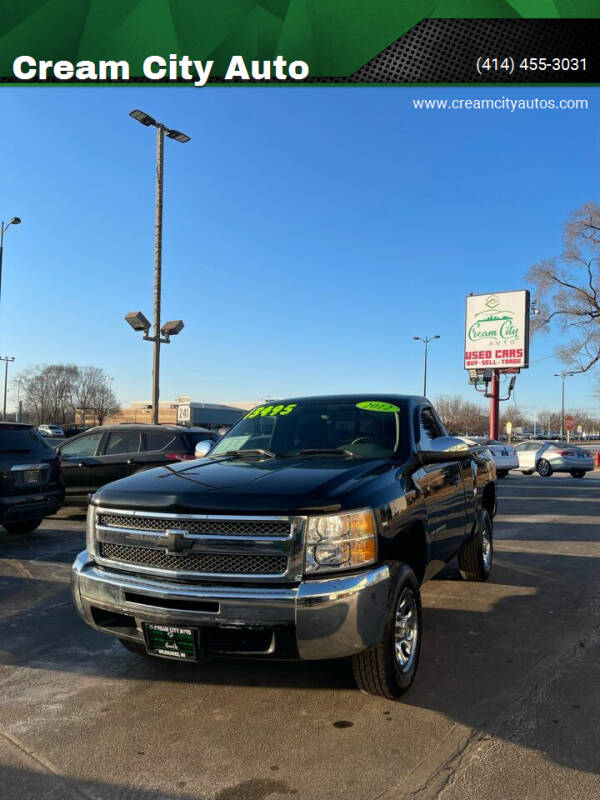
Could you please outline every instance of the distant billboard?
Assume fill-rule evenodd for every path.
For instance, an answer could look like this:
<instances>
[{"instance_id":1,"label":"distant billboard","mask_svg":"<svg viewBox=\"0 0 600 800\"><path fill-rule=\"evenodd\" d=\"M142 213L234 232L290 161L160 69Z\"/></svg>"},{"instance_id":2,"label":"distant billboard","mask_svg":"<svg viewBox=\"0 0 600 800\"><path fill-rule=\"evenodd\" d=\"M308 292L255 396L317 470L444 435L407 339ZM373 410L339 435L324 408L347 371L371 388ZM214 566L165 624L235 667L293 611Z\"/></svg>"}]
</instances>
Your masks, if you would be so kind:
<instances>
[{"instance_id":1,"label":"distant billboard","mask_svg":"<svg viewBox=\"0 0 600 800\"><path fill-rule=\"evenodd\" d=\"M466 306L464 369L505 369L526 368L529 364L529 319L530 297L528 290L521 290L468 296Z\"/></svg>"}]
</instances>

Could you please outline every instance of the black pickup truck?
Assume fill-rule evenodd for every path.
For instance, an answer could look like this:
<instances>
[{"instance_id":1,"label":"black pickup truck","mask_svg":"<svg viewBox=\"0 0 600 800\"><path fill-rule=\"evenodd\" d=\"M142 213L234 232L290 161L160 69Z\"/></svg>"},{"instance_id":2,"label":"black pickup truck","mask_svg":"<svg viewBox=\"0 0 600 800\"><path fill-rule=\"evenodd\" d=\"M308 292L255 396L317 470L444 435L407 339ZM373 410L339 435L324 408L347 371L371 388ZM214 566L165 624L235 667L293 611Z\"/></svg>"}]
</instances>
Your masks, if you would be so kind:
<instances>
[{"instance_id":1,"label":"black pickup truck","mask_svg":"<svg viewBox=\"0 0 600 800\"><path fill-rule=\"evenodd\" d=\"M492 566L492 520L496 504L494 463L488 451L449 437L434 408L425 397L392 395L349 395L290 399L252 409L208 454L211 444L198 444L199 459L152 469L106 485L91 498L87 523L87 549L78 556L72 569L72 596L85 622L118 638L126 648L138 653L193 661L211 655L276 658L325 659L351 656L357 685L366 691L394 699L409 687L416 673L422 636L420 585L457 555L461 575L468 580L486 580Z\"/></svg>"}]
</instances>

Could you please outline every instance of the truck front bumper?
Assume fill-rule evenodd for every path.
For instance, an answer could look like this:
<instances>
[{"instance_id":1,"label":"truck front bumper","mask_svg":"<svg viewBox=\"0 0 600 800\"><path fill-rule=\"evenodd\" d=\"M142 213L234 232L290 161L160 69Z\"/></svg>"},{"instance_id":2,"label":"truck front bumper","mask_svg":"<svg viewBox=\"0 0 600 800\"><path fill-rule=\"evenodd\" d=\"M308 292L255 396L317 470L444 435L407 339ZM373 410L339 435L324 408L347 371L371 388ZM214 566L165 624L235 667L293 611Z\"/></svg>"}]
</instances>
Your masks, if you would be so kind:
<instances>
[{"instance_id":1,"label":"truck front bumper","mask_svg":"<svg viewBox=\"0 0 600 800\"><path fill-rule=\"evenodd\" d=\"M73 562L71 584L74 601L81 616L90 626L130 641L144 643L143 622L195 628L209 633L260 631L267 634L268 645L257 650L237 649L235 643L221 654L284 657L280 642L292 640L294 656L309 660L345 657L361 651L383 639L390 579L388 567L384 565L354 574L304 581L294 587L249 587L218 584L193 584L168 582L107 570L96 565L85 550Z\"/></svg>"}]
</instances>

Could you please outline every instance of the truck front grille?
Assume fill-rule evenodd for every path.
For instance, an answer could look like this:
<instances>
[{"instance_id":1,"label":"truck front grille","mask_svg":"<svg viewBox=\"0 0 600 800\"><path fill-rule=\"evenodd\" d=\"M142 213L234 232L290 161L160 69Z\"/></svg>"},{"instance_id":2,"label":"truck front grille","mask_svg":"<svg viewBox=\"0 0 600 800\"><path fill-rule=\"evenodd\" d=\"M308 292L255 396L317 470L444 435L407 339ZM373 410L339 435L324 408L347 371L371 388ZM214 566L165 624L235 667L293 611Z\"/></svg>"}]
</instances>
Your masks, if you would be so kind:
<instances>
[{"instance_id":1,"label":"truck front grille","mask_svg":"<svg viewBox=\"0 0 600 800\"><path fill-rule=\"evenodd\" d=\"M99 542L99 556L105 559L157 569L178 571L195 572L203 574L258 575L281 575L286 572L288 557L283 555L234 554L190 552L179 554L170 554L162 550L103 542Z\"/></svg>"},{"instance_id":2,"label":"truck front grille","mask_svg":"<svg viewBox=\"0 0 600 800\"><path fill-rule=\"evenodd\" d=\"M98 517L98 524L102 526L124 528L129 530L152 531L163 532L172 527L184 528L190 533L214 536L222 535L227 536L267 537L289 537L291 529L290 522L285 520L225 519L207 519L180 517L176 519L146 516L101 513Z\"/></svg>"}]
</instances>

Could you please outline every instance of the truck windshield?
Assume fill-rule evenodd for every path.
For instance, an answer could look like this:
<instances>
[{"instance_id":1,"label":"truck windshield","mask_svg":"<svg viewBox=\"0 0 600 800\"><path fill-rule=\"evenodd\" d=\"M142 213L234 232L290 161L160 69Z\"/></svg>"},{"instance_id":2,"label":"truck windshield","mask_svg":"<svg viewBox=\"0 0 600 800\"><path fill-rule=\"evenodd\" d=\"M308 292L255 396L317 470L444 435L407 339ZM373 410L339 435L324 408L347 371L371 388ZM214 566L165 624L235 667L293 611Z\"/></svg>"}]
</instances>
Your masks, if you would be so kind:
<instances>
[{"instance_id":1,"label":"truck windshield","mask_svg":"<svg viewBox=\"0 0 600 800\"><path fill-rule=\"evenodd\" d=\"M239 452L263 450L279 456L288 456L306 451L303 455L321 455L342 456L352 455L361 458L390 458L398 449L400 442L400 408L390 403L375 401L356 402L346 401L323 403L299 403L276 403L260 406L247 413L220 441L212 451L211 456L224 455L231 451Z\"/></svg>"}]
</instances>

